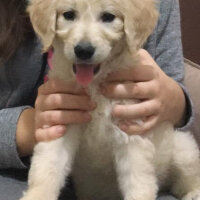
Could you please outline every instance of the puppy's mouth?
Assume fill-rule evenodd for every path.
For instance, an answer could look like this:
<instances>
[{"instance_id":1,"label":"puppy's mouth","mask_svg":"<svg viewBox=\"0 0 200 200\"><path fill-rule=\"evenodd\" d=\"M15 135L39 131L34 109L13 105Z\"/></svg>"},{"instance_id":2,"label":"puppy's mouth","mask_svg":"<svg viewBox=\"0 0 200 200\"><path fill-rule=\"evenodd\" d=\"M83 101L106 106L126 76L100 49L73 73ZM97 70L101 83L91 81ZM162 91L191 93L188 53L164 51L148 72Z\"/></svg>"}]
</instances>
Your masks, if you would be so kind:
<instances>
[{"instance_id":1,"label":"puppy's mouth","mask_svg":"<svg viewBox=\"0 0 200 200\"><path fill-rule=\"evenodd\" d=\"M85 86L89 85L93 80L94 76L100 71L100 64L73 64L73 71L75 75L76 79L77 82L82 85Z\"/></svg>"}]
</instances>

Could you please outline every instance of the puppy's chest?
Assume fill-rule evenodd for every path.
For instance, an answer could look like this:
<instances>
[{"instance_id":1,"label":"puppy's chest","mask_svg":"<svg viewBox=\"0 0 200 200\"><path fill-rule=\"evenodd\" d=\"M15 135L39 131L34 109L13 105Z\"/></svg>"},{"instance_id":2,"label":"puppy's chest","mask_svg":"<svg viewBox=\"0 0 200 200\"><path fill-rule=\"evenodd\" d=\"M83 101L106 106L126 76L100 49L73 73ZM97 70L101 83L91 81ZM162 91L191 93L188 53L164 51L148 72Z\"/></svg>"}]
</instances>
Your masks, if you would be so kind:
<instances>
[{"instance_id":1,"label":"puppy's chest","mask_svg":"<svg viewBox=\"0 0 200 200\"><path fill-rule=\"evenodd\" d=\"M90 94L93 101L96 102L97 106L95 110L91 112L92 117L92 121L88 124L87 123L86 128L83 135L81 136L84 141L83 143L87 146L95 146L95 147L107 145L114 145L120 141L128 140L127 139L127 134L122 131L118 128L117 124L120 119L113 118L111 113L115 105L124 105L133 104L137 102L133 99L129 100L120 100L110 99L103 96L99 91L98 86L94 86L89 88Z\"/></svg>"},{"instance_id":2,"label":"puppy's chest","mask_svg":"<svg viewBox=\"0 0 200 200\"><path fill-rule=\"evenodd\" d=\"M107 99L101 95L96 95L93 99L97 104L97 106L95 110L91 112L92 117L92 121L86 125L86 128L83 135L81 139L83 143L87 146L92 147L95 143L95 146L99 145L101 146L105 144L110 143L111 137L113 137L114 131L116 125L114 124L112 119L111 114L113 103L111 100Z\"/></svg>"},{"instance_id":3,"label":"puppy's chest","mask_svg":"<svg viewBox=\"0 0 200 200\"><path fill-rule=\"evenodd\" d=\"M91 97L97 104L97 108L91 112L92 117L92 121L87 124L83 132L81 133L79 149L79 156L87 160L91 160L91 162L95 160L96 163L98 163L97 159L98 159L102 166L103 161L106 163L113 159L111 158L114 150L121 143L128 142L128 135L118 128L117 124L117 120L111 116L112 109L115 104L125 104L130 102L124 101L117 101L108 99L101 95L95 95Z\"/></svg>"},{"instance_id":4,"label":"puppy's chest","mask_svg":"<svg viewBox=\"0 0 200 200\"><path fill-rule=\"evenodd\" d=\"M112 166L113 159L112 156L113 144L114 128L115 126L113 122L110 114L111 110L111 102L107 100L104 101L101 97L100 97L97 103L98 105L96 109L91 113L92 115L92 121L86 125L84 132L80 134L80 140L79 149L76 155L75 167L74 170L75 170L77 166L80 172L80 168L90 172L93 171L100 173L104 167L110 169L110 166Z\"/></svg>"}]
</instances>

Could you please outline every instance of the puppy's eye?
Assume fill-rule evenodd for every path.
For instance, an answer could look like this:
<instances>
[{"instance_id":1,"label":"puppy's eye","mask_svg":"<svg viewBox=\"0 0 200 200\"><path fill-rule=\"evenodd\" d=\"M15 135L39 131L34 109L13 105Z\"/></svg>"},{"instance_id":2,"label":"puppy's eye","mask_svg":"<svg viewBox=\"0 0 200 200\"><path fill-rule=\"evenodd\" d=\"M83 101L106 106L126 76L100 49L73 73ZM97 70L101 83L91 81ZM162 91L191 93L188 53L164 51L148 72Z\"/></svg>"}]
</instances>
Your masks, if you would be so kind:
<instances>
[{"instance_id":1,"label":"puppy's eye","mask_svg":"<svg viewBox=\"0 0 200 200\"><path fill-rule=\"evenodd\" d=\"M107 23L111 22L115 19L115 15L112 14L107 12L104 12L101 17L101 19L103 22L107 22Z\"/></svg>"},{"instance_id":2,"label":"puppy's eye","mask_svg":"<svg viewBox=\"0 0 200 200\"><path fill-rule=\"evenodd\" d=\"M66 20L68 20L73 21L76 17L76 12L73 10L65 12L64 11L63 15Z\"/></svg>"}]
</instances>

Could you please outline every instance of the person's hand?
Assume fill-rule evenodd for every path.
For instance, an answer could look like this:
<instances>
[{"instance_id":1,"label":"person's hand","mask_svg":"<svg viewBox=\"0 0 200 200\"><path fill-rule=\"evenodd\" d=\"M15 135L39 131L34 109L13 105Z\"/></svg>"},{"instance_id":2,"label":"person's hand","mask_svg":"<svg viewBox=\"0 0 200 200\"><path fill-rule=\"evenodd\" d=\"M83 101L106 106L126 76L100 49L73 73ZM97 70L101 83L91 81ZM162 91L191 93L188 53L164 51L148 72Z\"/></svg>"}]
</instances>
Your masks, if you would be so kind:
<instances>
[{"instance_id":1,"label":"person's hand","mask_svg":"<svg viewBox=\"0 0 200 200\"><path fill-rule=\"evenodd\" d=\"M91 116L89 112L95 108L95 103L91 102L90 98L86 93L84 89L78 88L75 82L68 82L56 79L51 79L41 86L38 91L38 96L36 100L35 107L35 135L36 141L48 141L53 140L62 136L67 130L67 126L71 124L77 124L86 123L91 120Z\"/></svg>"},{"instance_id":2,"label":"person's hand","mask_svg":"<svg viewBox=\"0 0 200 200\"><path fill-rule=\"evenodd\" d=\"M21 114L18 121L16 134L16 138L17 148L20 156L26 156L32 154L33 148L37 142L54 140L64 135L65 132L67 132L67 126L71 124L75 124L86 123L91 120L91 116L89 112L95 108L96 106L90 99L89 97L83 89L77 89L75 82L68 82L56 79L53 79L48 81L41 86L38 91L38 95L35 104L35 108L25 109Z\"/></svg>"},{"instance_id":3,"label":"person's hand","mask_svg":"<svg viewBox=\"0 0 200 200\"><path fill-rule=\"evenodd\" d=\"M141 49L138 53L139 60L136 66L128 69L115 72L110 74L106 82L102 87L101 90L104 95L109 98L122 99L136 99L140 100L140 103L129 105L114 105L112 112L113 117L119 119L119 127L124 131L129 134L141 134L145 133L150 130L154 127L159 123L165 121L169 121L173 123L173 125L179 125L184 117L185 105L185 97L183 92L181 88L173 79L169 77L163 72L150 55L147 51ZM142 124L133 123L131 122L136 119L144 119L144 123Z\"/></svg>"}]
</instances>

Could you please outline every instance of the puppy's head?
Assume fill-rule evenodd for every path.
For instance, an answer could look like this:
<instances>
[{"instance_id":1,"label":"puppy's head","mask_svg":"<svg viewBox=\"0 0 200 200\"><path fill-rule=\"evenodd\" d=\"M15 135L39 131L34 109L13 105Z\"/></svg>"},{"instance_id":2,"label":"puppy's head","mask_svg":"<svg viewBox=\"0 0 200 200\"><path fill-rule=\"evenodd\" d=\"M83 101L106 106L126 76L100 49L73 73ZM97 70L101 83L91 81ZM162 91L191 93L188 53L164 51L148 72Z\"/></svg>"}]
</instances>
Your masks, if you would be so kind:
<instances>
[{"instance_id":1,"label":"puppy's head","mask_svg":"<svg viewBox=\"0 0 200 200\"><path fill-rule=\"evenodd\" d=\"M77 81L85 86L93 80L94 75L102 73L102 69L100 70L103 62L111 57L116 50L120 51L120 48L127 48L132 55L141 47L153 30L156 24L158 15L157 13L155 0L82 0L32 0L31 4L28 9L34 29L41 39L44 51L46 51L52 46L60 52L71 64L71 68L76 76Z\"/></svg>"}]
</instances>

